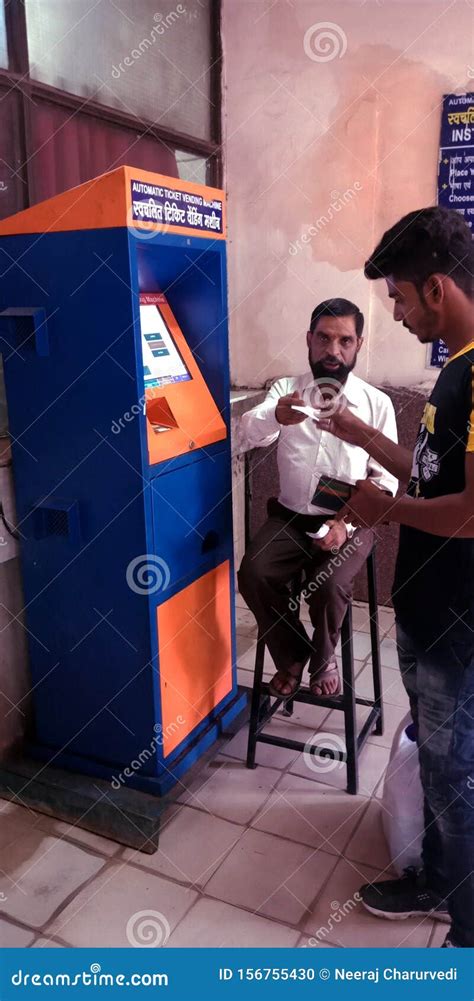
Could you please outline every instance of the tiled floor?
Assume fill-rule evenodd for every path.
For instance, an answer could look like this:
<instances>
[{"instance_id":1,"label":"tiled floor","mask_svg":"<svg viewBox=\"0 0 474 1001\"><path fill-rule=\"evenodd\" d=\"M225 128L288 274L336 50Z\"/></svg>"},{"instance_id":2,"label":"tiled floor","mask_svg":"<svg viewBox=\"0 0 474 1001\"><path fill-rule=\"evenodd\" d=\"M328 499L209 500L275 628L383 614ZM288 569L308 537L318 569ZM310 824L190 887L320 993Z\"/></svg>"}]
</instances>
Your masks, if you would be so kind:
<instances>
[{"instance_id":1,"label":"tiled floor","mask_svg":"<svg viewBox=\"0 0 474 1001\"><path fill-rule=\"evenodd\" d=\"M407 701L398 675L391 609L380 610L387 729L382 737L371 736L360 761L360 794L354 798L345 792L345 767L328 759L306 758L297 752L258 744L256 770L245 769L247 727L226 740L190 773L164 815L159 851L153 856L143 854L13 804L0 800L0 945L41 947L149 945L188 946L260 946L341 947L375 945L416 947L441 944L447 928L428 921L382 922L361 909L357 891L362 883L391 873L382 828L382 784L392 738L407 709ZM290 721L279 716L272 727L305 742L318 730L343 742L342 714L300 704ZM367 606L354 605L355 650L358 694L371 695ZM238 596L239 683L251 688L256 634L254 619Z\"/></svg>"}]
</instances>

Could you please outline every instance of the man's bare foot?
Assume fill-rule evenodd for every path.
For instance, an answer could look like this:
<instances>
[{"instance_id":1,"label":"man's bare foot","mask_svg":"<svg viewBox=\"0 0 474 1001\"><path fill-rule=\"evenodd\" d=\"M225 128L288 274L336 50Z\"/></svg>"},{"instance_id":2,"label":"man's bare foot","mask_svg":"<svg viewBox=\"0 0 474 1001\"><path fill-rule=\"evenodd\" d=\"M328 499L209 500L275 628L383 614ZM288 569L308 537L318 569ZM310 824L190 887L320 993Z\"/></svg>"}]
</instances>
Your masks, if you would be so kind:
<instances>
[{"instance_id":1,"label":"man's bare foot","mask_svg":"<svg viewBox=\"0 0 474 1001\"><path fill-rule=\"evenodd\" d=\"M339 675L338 666L336 662L331 662L321 671L311 676L309 685L311 694L316 697L326 697L341 695L341 683Z\"/></svg>"}]
</instances>

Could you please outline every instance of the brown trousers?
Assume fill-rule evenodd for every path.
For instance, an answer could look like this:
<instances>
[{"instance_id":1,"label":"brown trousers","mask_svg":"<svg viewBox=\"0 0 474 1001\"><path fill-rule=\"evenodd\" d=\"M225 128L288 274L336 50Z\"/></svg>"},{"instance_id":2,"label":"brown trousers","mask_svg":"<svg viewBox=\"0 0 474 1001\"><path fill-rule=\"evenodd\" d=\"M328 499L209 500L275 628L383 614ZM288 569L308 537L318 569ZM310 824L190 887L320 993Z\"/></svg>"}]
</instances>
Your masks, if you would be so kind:
<instances>
[{"instance_id":1,"label":"brown trousers","mask_svg":"<svg viewBox=\"0 0 474 1001\"><path fill-rule=\"evenodd\" d=\"M238 574L239 590L253 613L277 669L284 671L296 663L309 663L309 674L318 673L335 658L335 651L347 607L352 598L354 579L366 560L374 544L374 533L369 529L360 529L336 553L319 551L305 532L283 518L272 515L256 534L246 552ZM314 632L311 640L299 616L298 600L291 596L289 584L304 569L305 580L299 601L307 602Z\"/></svg>"}]
</instances>

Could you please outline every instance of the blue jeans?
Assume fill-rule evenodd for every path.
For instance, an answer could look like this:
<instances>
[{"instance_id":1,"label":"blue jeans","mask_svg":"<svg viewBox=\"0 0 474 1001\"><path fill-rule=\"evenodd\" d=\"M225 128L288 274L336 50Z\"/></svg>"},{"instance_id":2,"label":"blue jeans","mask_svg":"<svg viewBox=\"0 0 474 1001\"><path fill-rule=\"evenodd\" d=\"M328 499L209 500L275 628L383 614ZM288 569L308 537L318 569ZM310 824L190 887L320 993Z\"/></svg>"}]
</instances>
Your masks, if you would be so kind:
<instances>
[{"instance_id":1,"label":"blue jeans","mask_svg":"<svg viewBox=\"0 0 474 1001\"><path fill-rule=\"evenodd\" d=\"M474 947L474 632L462 623L431 644L419 644L397 622L397 642L400 667L416 728L419 751L421 778L425 799L425 832L423 844L423 862L429 887L447 901L452 922L451 934L454 944L463 947Z\"/></svg>"}]
</instances>

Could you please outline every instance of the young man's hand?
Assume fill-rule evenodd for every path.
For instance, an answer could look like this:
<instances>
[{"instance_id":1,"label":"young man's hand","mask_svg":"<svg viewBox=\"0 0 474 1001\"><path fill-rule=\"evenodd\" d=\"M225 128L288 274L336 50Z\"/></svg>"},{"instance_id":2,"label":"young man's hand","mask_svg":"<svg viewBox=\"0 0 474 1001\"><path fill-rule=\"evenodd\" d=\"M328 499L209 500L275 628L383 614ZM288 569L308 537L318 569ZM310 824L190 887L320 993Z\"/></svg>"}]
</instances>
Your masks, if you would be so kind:
<instances>
[{"instance_id":1,"label":"young man's hand","mask_svg":"<svg viewBox=\"0 0 474 1001\"><path fill-rule=\"evenodd\" d=\"M357 481L350 499L345 506L337 515L337 521L346 518L355 526L370 527L389 520L390 513L396 502L393 497L386 493L366 479Z\"/></svg>"},{"instance_id":2,"label":"young man's hand","mask_svg":"<svg viewBox=\"0 0 474 1001\"><path fill-rule=\"evenodd\" d=\"M364 422L349 410L347 405L326 417L322 408L320 419L315 421L318 428L329 432L338 438L350 444L364 447L364 444L370 435L371 428Z\"/></svg>"},{"instance_id":3,"label":"young man's hand","mask_svg":"<svg viewBox=\"0 0 474 1001\"><path fill-rule=\"evenodd\" d=\"M314 546L323 551L337 551L343 546L347 539L347 530L344 521L329 520L325 523L330 527L330 530L322 540L313 539Z\"/></svg>"},{"instance_id":4,"label":"young man's hand","mask_svg":"<svg viewBox=\"0 0 474 1001\"><path fill-rule=\"evenodd\" d=\"M305 414L292 409L293 405L304 406L304 401L296 391L280 398L275 410L275 417L279 423L286 426L298 424L307 419Z\"/></svg>"}]
</instances>

